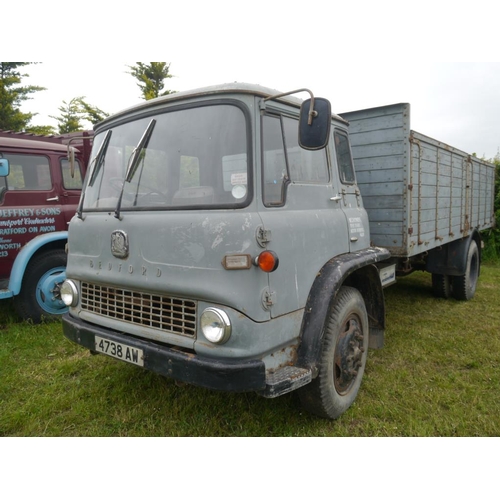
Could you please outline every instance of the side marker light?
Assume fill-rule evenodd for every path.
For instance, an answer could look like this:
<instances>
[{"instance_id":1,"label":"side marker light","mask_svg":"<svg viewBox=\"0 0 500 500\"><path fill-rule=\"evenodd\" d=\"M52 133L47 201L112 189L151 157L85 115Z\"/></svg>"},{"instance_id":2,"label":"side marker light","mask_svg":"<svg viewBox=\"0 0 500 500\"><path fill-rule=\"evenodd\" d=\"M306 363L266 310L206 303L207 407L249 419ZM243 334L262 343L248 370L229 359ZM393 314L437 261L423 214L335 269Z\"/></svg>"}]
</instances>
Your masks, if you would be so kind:
<instances>
[{"instance_id":1,"label":"side marker light","mask_svg":"<svg viewBox=\"0 0 500 500\"><path fill-rule=\"evenodd\" d=\"M255 260L255 264L263 271L269 273L274 271L278 268L279 264L279 259L277 255L274 251L266 250L259 254L259 255Z\"/></svg>"}]
</instances>

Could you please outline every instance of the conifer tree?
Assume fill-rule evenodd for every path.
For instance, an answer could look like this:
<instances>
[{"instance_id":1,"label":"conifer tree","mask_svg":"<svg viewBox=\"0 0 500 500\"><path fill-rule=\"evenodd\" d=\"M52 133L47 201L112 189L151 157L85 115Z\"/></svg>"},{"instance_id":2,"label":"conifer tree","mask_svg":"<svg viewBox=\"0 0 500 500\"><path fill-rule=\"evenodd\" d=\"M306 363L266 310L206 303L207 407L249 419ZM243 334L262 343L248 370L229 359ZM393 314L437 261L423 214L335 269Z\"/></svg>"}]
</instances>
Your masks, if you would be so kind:
<instances>
[{"instance_id":1,"label":"conifer tree","mask_svg":"<svg viewBox=\"0 0 500 500\"><path fill-rule=\"evenodd\" d=\"M0 129L5 130L9 130L17 132L29 130L29 124L31 120L36 113L25 113L20 110L21 104L25 101L32 98L31 95L36 92L46 90L44 87L30 85L26 86L22 86L22 78L30 76L27 74L21 73L20 69L32 63L26 62L0 62Z\"/></svg>"},{"instance_id":2,"label":"conifer tree","mask_svg":"<svg viewBox=\"0 0 500 500\"><path fill-rule=\"evenodd\" d=\"M69 102L63 101L62 105L58 108L61 114L58 116L50 116L58 121L58 133L61 134L69 133L83 130L88 127L81 122L87 121L94 125L109 115L109 114L87 103L84 96L72 98Z\"/></svg>"},{"instance_id":3,"label":"conifer tree","mask_svg":"<svg viewBox=\"0 0 500 500\"><path fill-rule=\"evenodd\" d=\"M83 97L79 97L78 100L80 106L80 110L82 117L94 125L105 119L109 114L96 107L89 104L85 101Z\"/></svg>"},{"instance_id":4,"label":"conifer tree","mask_svg":"<svg viewBox=\"0 0 500 500\"><path fill-rule=\"evenodd\" d=\"M58 121L58 133L63 134L83 130L81 119L79 100L82 97L77 97L68 102L64 101L62 105L58 108L60 112L60 116L49 116Z\"/></svg>"},{"instance_id":5,"label":"conifer tree","mask_svg":"<svg viewBox=\"0 0 500 500\"><path fill-rule=\"evenodd\" d=\"M137 62L135 66L127 66L132 70L128 72L138 80L138 85L141 90L142 95L145 100L149 100L161 96L170 94L176 92L171 90L163 90L165 85L164 80L173 76L170 72L170 63L162 62L153 62L147 63Z\"/></svg>"}]
</instances>

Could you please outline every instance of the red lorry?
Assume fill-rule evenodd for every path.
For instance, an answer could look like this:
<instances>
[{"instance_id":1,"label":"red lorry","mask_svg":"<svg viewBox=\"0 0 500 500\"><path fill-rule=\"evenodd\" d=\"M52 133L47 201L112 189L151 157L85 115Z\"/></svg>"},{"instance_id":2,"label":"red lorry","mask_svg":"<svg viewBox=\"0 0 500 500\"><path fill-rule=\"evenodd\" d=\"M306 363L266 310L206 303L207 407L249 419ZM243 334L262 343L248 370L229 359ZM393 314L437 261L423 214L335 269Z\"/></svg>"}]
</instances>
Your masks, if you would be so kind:
<instances>
[{"instance_id":1,"label":"red lorry","mask_svg":"<svg viewBox=\"0 0 500 500\"><path fill-rule=\"evenodd\" d=\"M24 319L29 319L38 324L44 317L53 317L64 313L67 308L60 299L59 288L65 278L67 231L69 221L75 213L79 198L92 144L93 132L89 131L49 137L23 133L0 131L0 299L13 299L16 311ZM68 157L69 147L73 151L75 168L71 169Z\"/></svg>"}]
</instances>

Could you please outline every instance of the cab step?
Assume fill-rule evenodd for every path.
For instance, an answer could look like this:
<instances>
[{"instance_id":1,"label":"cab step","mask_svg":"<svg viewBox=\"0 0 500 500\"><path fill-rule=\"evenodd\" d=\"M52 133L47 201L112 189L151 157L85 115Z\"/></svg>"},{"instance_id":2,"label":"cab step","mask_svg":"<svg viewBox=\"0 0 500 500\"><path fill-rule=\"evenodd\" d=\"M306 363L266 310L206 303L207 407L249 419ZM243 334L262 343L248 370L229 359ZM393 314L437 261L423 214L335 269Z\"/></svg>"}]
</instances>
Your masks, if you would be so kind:
<instances>
[{"instance_id":1,"label":"cab step","mask_svg":"<svg viewBox=\"0 0 500 500\"><path fill-rule=\"evenodd\" d=\"M312 380L312 370L291 366L286 366L272 373L268 373L266 377L266 387L261 395L267 398L274 398L290 392L311 382Z\"/></svg>"}]
</instances>

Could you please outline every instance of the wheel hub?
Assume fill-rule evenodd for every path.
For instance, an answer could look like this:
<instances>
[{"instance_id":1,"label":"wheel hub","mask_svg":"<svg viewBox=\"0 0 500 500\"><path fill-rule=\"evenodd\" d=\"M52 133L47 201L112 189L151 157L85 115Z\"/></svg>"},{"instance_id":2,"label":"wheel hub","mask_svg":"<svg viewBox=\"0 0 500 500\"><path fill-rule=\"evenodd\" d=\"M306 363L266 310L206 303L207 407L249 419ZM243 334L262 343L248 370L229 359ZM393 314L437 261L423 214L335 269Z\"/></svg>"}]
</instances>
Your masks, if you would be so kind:
<instances>
[{"instance_id":1,"label":"wheel hub","mask_svg":"<svg viewBox=\"0 0 500 500\"><path fill-rule=\"evenodd\" d=\"M345 394L351 389L359 373L362 363L362 357L365 350L363 345L364 338L359 319L353 315L347 319L337 341L334 358L334 382L336 390L340 394Z\"/></svg>"},{"instance_id":2,"label":"wheel hub","mask_svg":"<svg viewBox=\"0 0 500 500\"><path fill-rule=\"evenodd\" d=\"M65 278L65 268L61 267L52 269L43 275L38 282L36 289L36 299L38 303L43 310L51 314L59 314L65 310L66 306L61 299L60 292L60 288Z\"/></svg>"}]
</instances>

